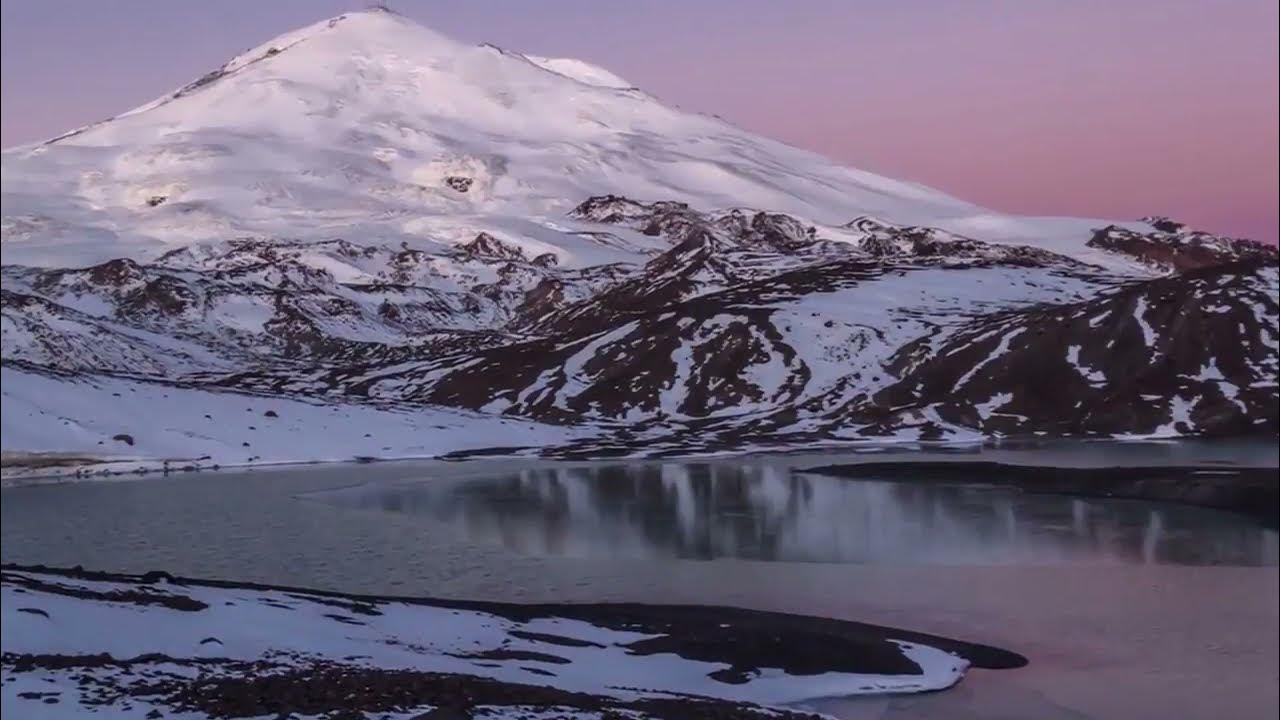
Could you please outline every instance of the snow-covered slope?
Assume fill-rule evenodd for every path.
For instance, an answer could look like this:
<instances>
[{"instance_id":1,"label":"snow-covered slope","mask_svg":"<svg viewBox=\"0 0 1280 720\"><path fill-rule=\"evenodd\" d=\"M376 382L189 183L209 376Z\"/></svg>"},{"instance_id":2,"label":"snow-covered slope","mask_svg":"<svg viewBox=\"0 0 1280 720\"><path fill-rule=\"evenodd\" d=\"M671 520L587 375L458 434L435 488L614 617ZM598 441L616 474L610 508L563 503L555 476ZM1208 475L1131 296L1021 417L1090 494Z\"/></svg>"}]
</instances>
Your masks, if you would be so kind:
<instances>
[{"instance_id":1,"label":"snow-covered slope","mask_svg":"<svg viewBox=\"0 0 1280 720\"><path fill-rule=\"evenodd\" d=\"M633 719L721 718L808 720L819 717L793 705L826 697L939 691L958 683L971 663L983 667L1018 666L1023 658L994 648L857 623L717 607L620 605L527 605L378 598L175 578L162 572L119 575L5 566L2 576L4 654L0 704L5 717L54 718L97 715L110 718L345 717L409 718L442 717Z\"/></svg>"},{"instance_id":2,"label":"snow-covered slope","mask_svg":"<svg viewBox=\"0 0 1280 720\"><path fill-rule=\"evenodd\" d=\"M1001 218L930 189L837 165L819 156L752 135L712 117L674 110L589 64L571 60L531 58L489 46L466 46L389 12L363 12L337 17L276 38L244 53L191 84L142 107L44 143L5 152L4 193L7 262L66 265L106 260L126 253L149 258L176 244L244 236L439 242L436 217L470 231L490 230L508 216L550 225L588 196L612 193L636 198L679 199L704 209L741 205L798 215L816 223L839 224L864 214L899 223L962 226L974 234L1052 245L1065 238L1071 252L1088 253L1080 239L1100 223Z\"/></svg>"},{"instance_id":3,"label":"snow-covered slope","mask_svg":"<svg viewBox=\"0 0 1280 720\"><path fill-rule=\"evenodd\" d=\"M603 68L580 60L569 58L548 58L525 54L526 58L538 66L593 86L621 89L634 89L630 83L613 73Z\"/></svg>"},{"instance_id":4,"label":"snow-covered slope","mask_svg":"<svg viewBox=\"0 0 1280 720\"><path fill-rule=\"evenodd\" d=\"M369 422L397 439L416 423L384 409L436 418L440 405L575 427L488 443L566 447L587 437L614 451L717 449L873 437L971 437L1036 433L1155 434L1276 430L1275 248L1193 232L1163 217L1132 222L1003 216L923 187L855 170L705 116L673 109L599 67L455 42L390 12L372 11L340 16L276 38L150 104L48 141L3 152L3 326L5 450L88 450L122 432L138 438L133 455L215 457L222 462L317 458L318 447L242 451L233 428L206 428L190 413L139 416L124 430L109 405L71 401L86 387L180 388L191 408L240 394L372 408ZM483 444L469 441L333 445L362 454L431 454ZM35 412L67 421L42 431L40 444L21 431ZM1056 391L1047 393L1037 372L1053 368ZM40 383L62 383L68 391L32 392ZM188 453L173 438L192 437Z\"/></svg>"}]
</instances>

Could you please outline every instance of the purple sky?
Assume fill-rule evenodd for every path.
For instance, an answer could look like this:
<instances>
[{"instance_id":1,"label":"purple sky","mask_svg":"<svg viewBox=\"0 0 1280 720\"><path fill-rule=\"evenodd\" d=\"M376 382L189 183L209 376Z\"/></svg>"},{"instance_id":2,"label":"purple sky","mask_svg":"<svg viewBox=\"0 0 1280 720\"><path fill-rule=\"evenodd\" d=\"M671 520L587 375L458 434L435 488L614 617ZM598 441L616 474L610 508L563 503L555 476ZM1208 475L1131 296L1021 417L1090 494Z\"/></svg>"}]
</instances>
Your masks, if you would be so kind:
<instances>
[{"instance_id":1,"label":"purple sky","mask_svg":"<svg viewBox=\"0 0 1280 720\"><path fill-rule=\"evenodd\" d=\"M576 57L607 67L672 104L721 116L746 128L829 155L857 167L927 184L997 210L1126 218L1164 213L1210 230L1276 242L1278 231L1278 13L1276 0L725 0L618 2L587 0L420 2L393 0L394 9L455 37L541 54ZM185 1L3 0L2 139L5 146L36 140L143 103L218 66L233 54L300 25L363 6L359 0Z\"/></svg>"}]
</instances>

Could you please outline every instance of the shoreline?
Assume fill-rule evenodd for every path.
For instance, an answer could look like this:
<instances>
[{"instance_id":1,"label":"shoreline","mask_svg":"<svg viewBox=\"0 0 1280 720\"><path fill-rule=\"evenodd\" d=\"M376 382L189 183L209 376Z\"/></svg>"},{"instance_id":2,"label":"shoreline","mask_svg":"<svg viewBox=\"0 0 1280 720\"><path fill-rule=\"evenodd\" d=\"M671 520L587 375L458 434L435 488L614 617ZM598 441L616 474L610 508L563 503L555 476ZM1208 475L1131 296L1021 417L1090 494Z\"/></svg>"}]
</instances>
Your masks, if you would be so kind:
<instances>
[{"instance_id":1,"label":"shoreline","mask_svg":"<svg viewBox=\"0 0 1280 720\"><path fill-rule=\"evenodd\" d=\"M708 621L722 613L741 616L768 627L786 627L829 632L835 637L886 636L941 648L967 660L976 668L993 670L1023 668L1029 660L1015 652L988 645L887 626L821 617L714 605L611 602L528 603L429 597L413 595L367 594L267 583L188 577L158 570L141 573L123 573L80 568L4 562L0 564L0 571L51 575L95 582L161 584L222 589L234 589L307 595L369 605L388 603L482 612L520 621L551 616L593 622L614 622L616 618L623 625L634 626L667 621L673 618L696 621Z\"/></svg>"},{"instance_id":2,"label":"shoreline","mask_svg":"<svg viewBox=\"0 0 1280 720\"><path fill-rule=\"evenodd\" d=\"M1090 440L1014 441L1000 444L964 442L861 444L819 448L794 448L782 451L752 449L662 456L638 455L590 459L492 452L495 448L441 454L380 459L283 461L236 465L174 465L174 461L137 461L111 472L103 468L91 473L44 472L14 473L9 465L0 480L0 489L99 482L125 482L162 475L268 473L309 468L331 472L374 466L384 470L400 471L414 467L482 465L489 463L520 463L562 465L627 463L658 464L669 462L713 464L774 457L791 473L900 483L1005 488L1018 492L1088 498L1160 502L1234 513L1272 530L1280 528L1280 485L1276 465L1266 465L1267 457L1248 465L1207 457L1167 458L1163 464L1153 464L1150 457L1123 464L1081 464L1054 460L1082 449L1133 448L1146 444L1156 448L1190 445L1187 441Z\"/></svg>"},{"instance_id":3,"label":"shoreline","mask_svg":"<svg viewBox=\"0 0 1280 720\"><path fill-rule=\"evenodd\" d=\"M817 719L805 705L825 698L941 691L960 683L967 668L1008 669L1026 666L1027 658L1001 648L861 622L719 606L633 603L520 603L365 595L285 586L178 577L164 572L125 574L4 563L4 699L5 714L31 708L32 701L112 710L141 705L152 713L192 711L218 716L299 713L430 712L442 707L460 712L532 706L553 716L564 708L659 720L769 717L790 720ZM47 633L50 621L69 634L54 639Z\"/></svg>"},{"instance_id":4,"label":"shoreline","mask_svg":"<svg viewBox=\"0 0 1280 720\"><path fill-rule=\"evenodd\" d=\"M177 474L221 472L248 472L256 469L377 464L381 465L430 461L457 463L478 460L522 460L534 462L610 462L717 461L766 456L789 457L805 456L867 456L885 454L952 455L979 455L989 452L1021 453L1077 445L1084 447L1111 446L1115 447L1160 446L1203 443L1216 439L1195 435L1138 437L1067 437L983 438L928 441L915 440L859 439L804 446L755 447L749 446L699 451L643 452L592 455L579 453L570 445L541 448L533 446L492 447L454 450L437 453L329 458L267 460L255 462L212 462L210 457L104 457L75 452L4 450L0 455L0 488L34 484ZM1269 442L1274 438L1248 435L1224 439L1244 443L1260 441ZM838 463L828 466L863 465L870 462ZM919 463L924 461L905 460L891 464ZM959 460L955 462L984 462L979 460ZM1280 462L1280 447L1275 458Z\"/></svg>"}]
</instances>

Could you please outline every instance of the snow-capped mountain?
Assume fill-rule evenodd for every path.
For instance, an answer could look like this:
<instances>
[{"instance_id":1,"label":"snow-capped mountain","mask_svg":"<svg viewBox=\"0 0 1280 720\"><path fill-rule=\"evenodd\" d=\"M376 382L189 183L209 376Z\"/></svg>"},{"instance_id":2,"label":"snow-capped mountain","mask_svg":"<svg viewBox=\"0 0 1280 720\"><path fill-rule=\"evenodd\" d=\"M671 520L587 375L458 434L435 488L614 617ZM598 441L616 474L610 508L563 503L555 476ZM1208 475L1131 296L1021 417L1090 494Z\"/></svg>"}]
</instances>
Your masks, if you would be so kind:
<instances>
[{"instance_id":1,"label":"snow-capped mountain","mask_svg":"<svg viewBox=\"0 0 1280 720\"><path fill-rule=\"evenodd\" d=\"M223 462L428 454L488 446L534 446L557 452L673 452L883 438L1276 432L1277 262L1274 247L1195 232L1163 217L1133 221L1015 217L988 211L921 186L854 170L709 117L674 109L600 67L456 42L386 11L347 14L280 36L143 107L3 155L4 450L208 458ZM238 416L213 416L246 398L251 407L286 403L294 415L270 438ZM169 409L122 415L127 394ZM435 443L404 438L444 428L467 428ZM344 438L332 410L365 423Z\"/></svg>"}]
</instances>

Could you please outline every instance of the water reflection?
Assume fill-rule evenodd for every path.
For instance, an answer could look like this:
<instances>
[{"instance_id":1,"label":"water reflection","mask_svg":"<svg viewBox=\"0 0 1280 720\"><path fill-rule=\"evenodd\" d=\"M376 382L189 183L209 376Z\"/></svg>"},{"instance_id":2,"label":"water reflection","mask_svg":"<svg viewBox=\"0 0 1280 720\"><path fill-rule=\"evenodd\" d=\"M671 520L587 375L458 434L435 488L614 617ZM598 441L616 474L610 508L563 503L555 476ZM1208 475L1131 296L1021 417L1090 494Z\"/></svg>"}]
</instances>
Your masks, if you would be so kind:
<instances>
[{"instance_id":1,"label":"water reflection","mask_svg":"<svg viewBox=\"0 0 1280 720\"><path fill-rule=\"evenodd\" d=\"M448 479L356 487L312 496L342 506L420 515L473 543L498 544L524 554L566 556L613 556L699 559L732 558L777 561L852 563L1137 563L1275 565L1279 553L1276 533L1227 514L1193 508L1149 503L1021 494L1002 489L856 481L800 474L779 467L719 464L607 465L603 466L533 470L482 479Z\"/></svg>"}]
</instances>

